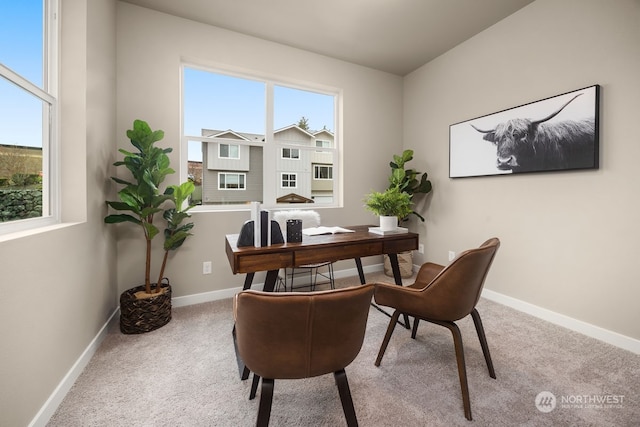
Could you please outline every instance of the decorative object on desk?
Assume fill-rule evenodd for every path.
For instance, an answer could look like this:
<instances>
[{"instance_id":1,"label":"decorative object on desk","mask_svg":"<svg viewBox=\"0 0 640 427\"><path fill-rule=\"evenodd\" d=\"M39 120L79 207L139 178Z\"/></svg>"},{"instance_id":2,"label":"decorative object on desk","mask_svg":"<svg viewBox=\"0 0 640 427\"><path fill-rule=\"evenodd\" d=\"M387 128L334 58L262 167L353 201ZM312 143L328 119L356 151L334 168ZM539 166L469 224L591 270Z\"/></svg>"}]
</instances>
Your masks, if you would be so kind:
<instances>
[{"instance_id":1,"label":"decorative object on desk","mask_svg":"<svg viewBox=\"0 0 640 427\"><path fill-rule=\"evenodd\" d=\"M255 233L254 222L253 220L247 220L243 225L239 234L237 243L237 247L255 246L254 233ZM284 243L284 238L278 222L274 220L271 220L271 231L270 240L269 244L280 244Z\"/></svg>"},{"instance_id":2,"label":"decorative object on desk","mask_svg":"<svg viewBox=\"0 0 640 427\"><path fill-rule=\"evenodd\" d=\"M450 161L449 176L453 178L567 170L594 169L599 168L599 85L595 85L451 125L450 130Z\"/></svg>"},{"instance_id":3,"label":"decorative object on desk","mask_svg":"<svg viewBox=\"0 0 640 427\"><path fill-rule=\"evenodd\" d=\"M287 243L297 243L302 242L302 220L298 219L287 219Z\"/></svg>"},{"instance_id":4,"label":"decorative object on desk","mask_svg":"<svg viewBox=\"0 0 640 427\"><path fill-rule=\"evenodd\" d=\"M409 194L403 192L397 187L393 187L381 192L372 191L365 200L365 205L366 209L372 212L380 217L380 227L383 231L394 230L398 225L398 219L406 217L412 212L411 205L411 198Z\"/></svg>"},{"instance_id":5,"label":"decorative object on desk","mask_svg":"<svg viewBox=\"0 0 640 427\"><path fill-rule=\"evenodd\" d=\"M191 233L194 223L183 224L183 220L190 217L187 201L194 190L194 183L187 181L179 185L168 185L163 193L159 187L167 175L174 173L167 155L173 150L169 148L164 149L153 145L164 137L164 132L160 130L153 131L145 121L134 120L133 129L126 132L137 152L129 152L122 149L118 150L125 156L123 160L114 163L115 166L126 166L132 176L132 181L112 176L112 181L125 186L118 193L119 201L107 201L108 206L116 210L129 213L111 214L103 218L106 224L129 222L140 226L144 235L146 246L144 285L127 290L120 297L121 306L120 329L124 334L134 334L148 332L163 326L171 320L171 287L164 274L169 252L177 250ZM164 231L163 256L158 278L153 285L150 280L152 241L160 232L154 219L161 213L166 225Z\"/></svg>"}]
</instances>

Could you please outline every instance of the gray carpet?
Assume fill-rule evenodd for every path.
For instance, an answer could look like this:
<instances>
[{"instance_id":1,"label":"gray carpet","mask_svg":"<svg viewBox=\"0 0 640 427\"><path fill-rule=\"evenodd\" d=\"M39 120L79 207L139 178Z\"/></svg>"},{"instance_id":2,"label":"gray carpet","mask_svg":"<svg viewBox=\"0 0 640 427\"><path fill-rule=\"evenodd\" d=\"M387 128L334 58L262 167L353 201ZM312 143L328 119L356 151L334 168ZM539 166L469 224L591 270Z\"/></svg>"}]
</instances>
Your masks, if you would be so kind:
<instances>
[{"instance_id":1,"label":"gray carpet","mask_svg":"<svg viewBox=\"0 0 640 427\"><path fill-rule=\"evenodd\" d=\"M637 426L640 422L640 356L570 331L482 298L477 308L482 316L497 378L490 379L471 317L458 322L463 335L473 418L468 422L464 417L452 339L449 330L422 321L416 341L411 339L409 332L397 326L380 368L373 364L390 318L371 308L364 345L358 357L346 370L360 426ZM232 301L228 299L174 309L172 321L162 329L143 335L123 335L116 329L112 330L49 422L48 426L255 426L259 398L248 400L251 381L239 381L231 335L232 323ZM332 374L311 379L276 381L270 426L346 426ZM536 396L543 391L552 392L556 399L556 409L546 413L536 408ZM381 280L389 282L390 278L380 274L368 276L369 281ZM339 286L355 285L356 278L340 279Z\"/></svg>"}]
</instances>

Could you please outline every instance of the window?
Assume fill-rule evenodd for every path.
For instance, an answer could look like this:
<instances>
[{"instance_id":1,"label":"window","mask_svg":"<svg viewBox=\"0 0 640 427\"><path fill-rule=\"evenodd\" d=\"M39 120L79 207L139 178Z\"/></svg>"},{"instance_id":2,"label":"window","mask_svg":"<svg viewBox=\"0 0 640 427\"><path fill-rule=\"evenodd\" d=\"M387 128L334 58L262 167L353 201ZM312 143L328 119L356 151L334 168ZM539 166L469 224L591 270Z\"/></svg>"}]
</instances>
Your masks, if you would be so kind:
<instances>
[{"instance_id":1,"label":"window","mask_svg":"<svg viewBox=\"0 0 640 427\"><path fill-rule=\"evenodd\" d=\"M283 148L282 151L282 158L296 159L300 159L300 154L298 149Z\"/></svg>"},{"instance_id":2,"label":"window","mask_svg":"<svg viewBox=\"0 0 640 427\"><path fill-rule=\"evenodd\" d=\"M246 175L242 173L218 173L218 181L219 183L218 188L222 190L245 190L245 185Z\"/></svg>"},{"instance_id":3,"label":"window","mask_svg":"<svg viewBox=\"0 0 640 427\"><path fill-rule=\"evenodd\" d=\"M223 144L219 144L219 157L222 158L226 158L239 159L240 156L239 151L239 146L237 145Z\"/></svg>"},{"instance_id":4,"label":"window","mask_svg":"<svg viewBox=\"0 0 640 427\"><path fill-rule=\"evenodd\" d=\"M329 180L332 179L333 169L331 166L328 166L314 165L314 179L319 180L325 179Z\"/></svg>"},{"instance_id":5,"label":"window","mask_svg":"<svg viewBox=\"0 0 640 427\"><path fill-rule=\"evenodd\" d=\"M319 205L335 206L342 183L336 175L319 186L314 184L314 165L318 164L332 168L331 173L326 169L319 174L331 174L341 160L341 145L337 138L338 111L340 90L311 84L305 86L298 82L292 84L224 70L213 70L191 64L182 64L182 106L183 122L181 180L187 179L188 173L195 178L198 210L217 210L228 209L227 205L246 205L249 201L259 201L268 206L288 203L277 200L292 193L302 198L315 199ZM323 141L319 147L316 140ZM225 191L237 189L245 191Z\"/></svg>"},{"instance_id":6,"label":"window","mask_svg":"<svg viewBox=\"0 0 640 427\"><path fill-rule=\"evenodd\" d=\"M296 188L297 175L293 173L289 174L284 173L280 176L282 177L281 182L282 187L285 188Z\"/></svg>"},{"instance_id":7,"label":"window","mask_svg":"<svg viewBox=\"0 0 640 427\"><path fill-rule=\"evenodd\" d=\"M53 0L27 0L19 2L0 2L0 234L48 225L58 221L55 186L58 171L53 160L55 156L55 129L57 104L56 93L56 31L57 2Z\"/></svg>"},{"instance_id":8,"label":"window","mask_svg":"<svg viewBox=\"0 0 640 427\"><path fill-rule=\"evenodd\" d=\"M331 146L331 142L327 140L316 140L316 147L323 148L330 148Z\"/></svg>"}]
</instances>

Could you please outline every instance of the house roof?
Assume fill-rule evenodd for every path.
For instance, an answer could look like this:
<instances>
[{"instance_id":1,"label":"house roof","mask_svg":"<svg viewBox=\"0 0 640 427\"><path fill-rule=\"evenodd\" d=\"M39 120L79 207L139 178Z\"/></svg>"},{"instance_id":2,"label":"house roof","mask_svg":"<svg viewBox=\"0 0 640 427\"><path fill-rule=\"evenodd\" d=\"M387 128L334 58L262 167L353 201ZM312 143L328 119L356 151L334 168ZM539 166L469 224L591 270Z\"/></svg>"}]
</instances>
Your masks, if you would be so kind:
<instances>
[{"instance_id":1,"label":"house roof","mask_svg":"<svg viewBox=\"0 0 640 427\"><path fill-rule=\"evenodd\" d=\"M313 199L310 199L300 195L294 193L290 193L288 194L280 197L276 199L277 203L315 203Z\"/></svg>"}]
</instances>

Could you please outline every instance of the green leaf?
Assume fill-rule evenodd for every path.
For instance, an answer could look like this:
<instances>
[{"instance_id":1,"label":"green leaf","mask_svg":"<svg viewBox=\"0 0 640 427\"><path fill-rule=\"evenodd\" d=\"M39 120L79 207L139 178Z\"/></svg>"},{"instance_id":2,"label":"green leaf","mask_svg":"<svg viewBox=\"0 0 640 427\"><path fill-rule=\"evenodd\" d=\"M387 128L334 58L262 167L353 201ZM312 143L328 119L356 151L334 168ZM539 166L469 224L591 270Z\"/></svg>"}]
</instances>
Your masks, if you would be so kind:
<instances>
[{"instance_id":1,"label":"green leaf","mask_svg":"<svg viewBox=\"0 0 640 427\"><path fill-rule=\"evenodd\" d=\"M115 214L113 215L108 215L108 216L104 218L104 222L109 224L125 222L131 222L138 225L141 225L141 221L129 215L125 214Z\"/></svg>"}]
</instances>

